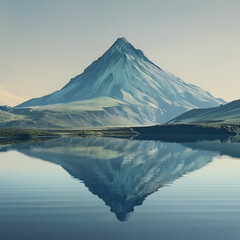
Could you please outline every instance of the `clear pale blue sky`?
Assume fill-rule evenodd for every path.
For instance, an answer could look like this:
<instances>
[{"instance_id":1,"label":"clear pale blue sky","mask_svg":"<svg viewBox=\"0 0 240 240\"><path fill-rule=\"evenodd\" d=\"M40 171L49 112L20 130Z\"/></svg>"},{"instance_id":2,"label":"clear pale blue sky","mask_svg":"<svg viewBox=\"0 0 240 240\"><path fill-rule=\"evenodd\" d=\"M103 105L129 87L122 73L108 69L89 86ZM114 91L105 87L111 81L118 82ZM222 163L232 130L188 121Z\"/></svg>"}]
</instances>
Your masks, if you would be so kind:
<instances>
[{"instance_id":1,"label":"clear pale blue sky","mask_svg":"<svg viewBox=\"0 0 240 240\"><path fill-rule=\"evenodd\" d=\"M117 38L123 36L137 48L141 49L150 60L164 69L176 75L185 81L199 86L211 92L214 96L223 98L228 101L240 98L240 0L232 0L125 0L120 1L96 0L16 0L0 0L0 31L1 35L0 42L0 85L4 85L8 90L18 95L29 98L44 95L60 88L76 75L81 73L88 65L106 51Z\"/></svg>"}]
</instances>

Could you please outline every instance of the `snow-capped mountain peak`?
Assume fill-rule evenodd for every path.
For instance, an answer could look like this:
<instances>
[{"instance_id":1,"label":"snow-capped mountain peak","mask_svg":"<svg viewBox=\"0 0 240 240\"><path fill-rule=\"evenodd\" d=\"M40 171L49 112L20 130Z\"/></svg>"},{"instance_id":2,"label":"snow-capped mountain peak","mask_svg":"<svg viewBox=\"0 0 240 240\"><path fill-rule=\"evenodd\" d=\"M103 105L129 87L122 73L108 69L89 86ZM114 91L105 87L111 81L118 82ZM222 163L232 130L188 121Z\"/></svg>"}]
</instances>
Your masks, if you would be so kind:
<instances>
[{"instance_id":1,"label":"snow-capped mountain peak","mask_svg":"<svg viewBox=\"0 0 240 240\"><path fill-rule=\"evenodd\" d=\"M113 113L117 109L117 114L125 117L127 121L134 124L145 124L162 123L170 120L188 110L195 108L213 107L225 103L223 100L214 98L211 94L194 85L188 84L174 75L163 70L154 64L145 56L141 50L136 49L124 38L118 38L114 43L104 54L85 69L83 73L73 78L60 90L46 96L28 101L20 105L20 107L41 106L45 106L56 104L69 104L72 102L89 100L94 101L94 99L105 98L112 99L112 107L116 106L114 111L109 109ZM117 99L118 106L114 105ZM117 124L113 122L113 125Z\"/></svg>"},{"instance_id":2,"label":"snow-capped mountain peak","mask_svg":"<svg viewBox=\"0 0 240 240\"><path fill-rule=\"evenodd\" d=\"M118 38L114 43L112 46L112 48L116 47L121 48L125 50L129 49L130 48L135 48L125 39L127 38L122 37L120 38Z\"/></svg>"},{"instance_id":3,"label":"snow-capped mountain peak","mask_svg":"<svg viewBox=\"0 0 240 240\"><path fill-rule=\"evenodd\" d=\"M106 54L111 53L111 54L117 52L122 54L126 54L133 57L146 59L146 58L141 50L137 49L134 48L126 39L127 38L122 37L120 38L118 38L106 53Z\"/></svg>"}]
</instances>

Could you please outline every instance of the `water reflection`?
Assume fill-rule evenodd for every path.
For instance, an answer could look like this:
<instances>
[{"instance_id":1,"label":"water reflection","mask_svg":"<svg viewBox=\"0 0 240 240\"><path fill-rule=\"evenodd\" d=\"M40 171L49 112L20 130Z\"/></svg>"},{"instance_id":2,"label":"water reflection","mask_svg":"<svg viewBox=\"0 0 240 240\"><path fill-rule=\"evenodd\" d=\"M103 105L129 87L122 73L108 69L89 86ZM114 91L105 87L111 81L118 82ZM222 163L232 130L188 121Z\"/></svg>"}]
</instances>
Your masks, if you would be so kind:
<instances>
[{"instance_id":1,"label":"water reflection","mask_svg":"<svg viewBox=\"0 0 240 240\"><path fill-rule=\"evenodd\" d=\"M213 157L220 153L233 152L240 155L239 150L231 151L232 145L227 141L224 143L218 141L208 142L184 143L167 143L156 141L145 141L111 138L62 138L43 142L27 143L0 147L1 151L17 150L29 156L34 157L60 165L64 169L72 176L84 182L85 186L94 194L103 200L120 221L125 221L130 213L134 211L134 207L138 205L142 205L145 198L152 193L181 177L185 174L201 168L212 161ZM234 149L240 149L235 146Z\"/></svg>"}]
</instances>

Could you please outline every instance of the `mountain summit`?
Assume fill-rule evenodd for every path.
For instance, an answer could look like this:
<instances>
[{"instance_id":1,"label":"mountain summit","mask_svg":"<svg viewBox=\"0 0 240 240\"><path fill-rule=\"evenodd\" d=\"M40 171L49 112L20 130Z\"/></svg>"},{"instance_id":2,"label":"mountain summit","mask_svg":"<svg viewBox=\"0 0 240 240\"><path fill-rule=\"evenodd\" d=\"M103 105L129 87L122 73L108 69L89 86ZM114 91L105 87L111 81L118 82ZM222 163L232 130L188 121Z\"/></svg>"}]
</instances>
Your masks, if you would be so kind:
<instances>
[{"instance_id":1,"label":"mountain summit","mask_svg":"<svg viewBox=\"0 0 240 240\"><path fill-rule=\"evenodd\" d=\"M60 90L48 95L38 98L32 99L19 105L18 107L40 107L37 109L52 109L61 111L63 109L71 111L72 107L82 113L85 111L91 111L90 115L94 118L94 122L92 119L85 120L91 125L135 125L144 124L163 123L190 109L197 108L215 107L226 102L222 100L214 98L211 94L194 85L188 84L174 75L163 70L151 62L144 54L141 50L136 49L124 38L118 38L114 43L104 54L85 69L83 73L73 78ZM86 124L79 120L75 121L76 126L81 126ZM93 106L97 106L95 110Z\"/></svg>"},{"instance_id":2,"label":"mountain summit","mask_svg":"<svg viewBox=\"0 0 240 240\"><path fill-rule=\"evenodd\" d=\"M142 51L134 48L126 39L127 38L121 37L123 38L118 38L110 48L107 52L109 52L113 53L114 51L117 52L121 53L130 54L133 56L137 57L137 58L141 57L145 60L147 59L144 55Z\"/></svg>"},{"instance_id":3,"label":"mountain summit","mask_svg":"<svg viewBox=\"0 0 240 240\"><path fill-rule=\"evenodd\" d=\"M118 38L111 47L110 49L112 50L116 49L115 50L119 49L117 50L124 51L132 51L130 50L136 51L136 49L125 39L127 38L122 37L120 38Z\"/></svg>"}]
</instances>

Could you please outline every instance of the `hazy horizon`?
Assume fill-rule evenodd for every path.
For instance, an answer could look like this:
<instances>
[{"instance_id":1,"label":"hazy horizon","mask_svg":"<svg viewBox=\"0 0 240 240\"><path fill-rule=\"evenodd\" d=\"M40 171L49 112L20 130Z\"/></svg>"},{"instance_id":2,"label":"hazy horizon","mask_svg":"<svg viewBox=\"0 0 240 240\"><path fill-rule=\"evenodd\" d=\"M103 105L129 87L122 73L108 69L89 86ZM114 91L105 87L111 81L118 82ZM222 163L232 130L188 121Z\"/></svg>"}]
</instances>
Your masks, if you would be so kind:
<instances>
[{"instance_id":1,"label":"hazy horizon","mask_svg":"<svg viewBox=\"0 0 240 240\"><path fill-rule=\"evenodd\" d=\"M27 99L48 94L61 88L73 77L83 72L85 68L104 53L118 37L124 37L136 48L141 49L150 60L163 69L172 73L188 83L196 85L209 92L214 96L229 101L239 99L240 77L239 63L240 49L239 45L240 35L239 25L240 21L239 13L240 7L240 1L213 0L200 2L187 0L177 1L108 1L58 1L54 0L37 2L28 0L18 1L0 1L0 27L2 34L0 63L2 67L0 73L1 78L0 85L16 95Z\"/></svg>"}]
</instances>

